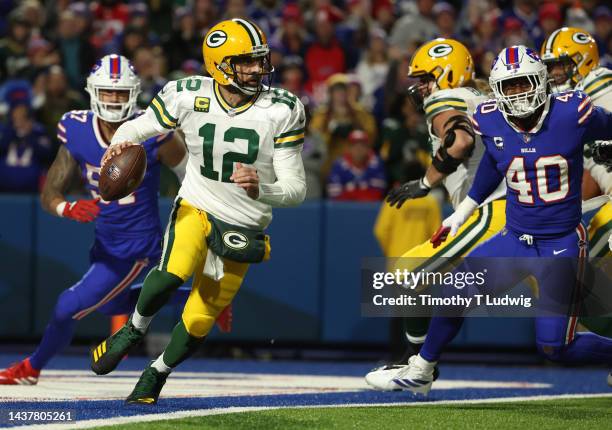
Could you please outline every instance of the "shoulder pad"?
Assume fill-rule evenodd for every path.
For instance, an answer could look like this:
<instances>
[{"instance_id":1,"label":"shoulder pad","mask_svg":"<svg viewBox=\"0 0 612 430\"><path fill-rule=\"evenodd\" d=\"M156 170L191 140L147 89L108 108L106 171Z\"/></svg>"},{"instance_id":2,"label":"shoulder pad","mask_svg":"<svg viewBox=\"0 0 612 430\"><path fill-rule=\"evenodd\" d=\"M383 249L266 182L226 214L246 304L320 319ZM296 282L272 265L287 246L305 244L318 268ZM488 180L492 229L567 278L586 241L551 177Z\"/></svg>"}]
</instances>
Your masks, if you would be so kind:
<instances>
[{"instance_id":1,"label":"shoulder pad","mask_svg":"<svg viewBox=\"0 0 612 430\"><path fill-rule=\"evenodd\" d=\"M430 119L438 113L448 110L457 110L467 112L468 108L466 97L469 93L464 88L458 88L456 89L449 89L437 91L425 99L423 108L427 119Z\"/></svg>"},{"instance_id":2,"label":"shoulder pad","mask_svg":"<svg viewBox=\"0 0 612 430\"><path fill-rule=\"evenodd\" d=\"M289 91L284 89L271 87L270 90L265 92L265 96L273 105L278 104L279 107L285 105L290 111L294 111L298 106L298 110L303 110L303 106L299 98L295 95Z\"/></svg>"},{"instance_id":3,"label":"shoulder pad","mask_svg":"<svg viewBox=\"0 0 612 430\"><path fill-rule=\"evenodd\" d=\"M575 88L581 90L592 97L595 97L612 90L612 70L603 67L599 67L591 71Z\"/></svg>"}]
</instances>

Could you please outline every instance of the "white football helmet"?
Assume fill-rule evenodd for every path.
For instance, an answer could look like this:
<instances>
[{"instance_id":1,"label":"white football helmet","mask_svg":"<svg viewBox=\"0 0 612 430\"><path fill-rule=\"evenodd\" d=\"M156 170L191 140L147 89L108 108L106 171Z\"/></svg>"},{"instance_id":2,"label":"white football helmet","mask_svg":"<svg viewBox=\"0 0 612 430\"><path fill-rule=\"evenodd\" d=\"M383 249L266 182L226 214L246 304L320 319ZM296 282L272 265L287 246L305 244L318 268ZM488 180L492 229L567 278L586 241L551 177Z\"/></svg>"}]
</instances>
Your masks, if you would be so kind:
<instances>
[{"instance_id":1,"label":"white football helmet","mask_svg":"<svg viewBox=\"0 0 612 430\"><path fill-rule=\"evenodd\" d=\"M519 117L526 117L532 114L547 101L547 68L535 51L522 45L518 45L503 49L494 60L489 79L489 83L493 90L499 110L508 116ZM504 81L512 80L519 77L526 77L531 85L530 90L519 94L509 95L504 94L502 85Z\"/></svg>"},{"instance_id":2,"label":"white football helmet","mask_svg":"<svg viewBox=\"0 0 612 430\"><path fill-rule=\"evenodd\" d=\"M103 120L109 122L121 122L126 120L131 117L136 107L136 102L140 89L140 80L130 62L126 57L115 54L104 56L93 67L87 80L86 89L90 96L90 102L92 111ZM129 91L129 97L127 102L103 102L100 98L99 90L116 90Z\"/></svg>"}]
</instances>

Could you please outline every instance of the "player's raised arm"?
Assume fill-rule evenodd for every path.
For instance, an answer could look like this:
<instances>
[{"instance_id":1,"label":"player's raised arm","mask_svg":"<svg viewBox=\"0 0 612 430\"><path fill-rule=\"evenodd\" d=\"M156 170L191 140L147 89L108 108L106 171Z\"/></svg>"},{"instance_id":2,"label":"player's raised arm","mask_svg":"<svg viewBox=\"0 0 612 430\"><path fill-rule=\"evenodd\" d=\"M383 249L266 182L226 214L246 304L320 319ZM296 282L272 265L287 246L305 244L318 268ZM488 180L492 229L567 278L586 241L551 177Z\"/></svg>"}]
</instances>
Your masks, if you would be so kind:
<instances>
[{"instance_id":1,"label":"player's raised arm","mask_svg":"<svg viewBox=\"0 0 612 430\"><path fill-rule=\"evenodd\" d=\"M64 195L70 185L72 178L78 174L78 164L65 146L60 147L55 159L48 172L47 178L42 191L41 198L42 207L49 213L56 216L70 218L79 222L90 222L94 220L98 214L100 209L97 204L98 199L84 199L73 202L67 202Z\"/></svg>"}]
</instances>

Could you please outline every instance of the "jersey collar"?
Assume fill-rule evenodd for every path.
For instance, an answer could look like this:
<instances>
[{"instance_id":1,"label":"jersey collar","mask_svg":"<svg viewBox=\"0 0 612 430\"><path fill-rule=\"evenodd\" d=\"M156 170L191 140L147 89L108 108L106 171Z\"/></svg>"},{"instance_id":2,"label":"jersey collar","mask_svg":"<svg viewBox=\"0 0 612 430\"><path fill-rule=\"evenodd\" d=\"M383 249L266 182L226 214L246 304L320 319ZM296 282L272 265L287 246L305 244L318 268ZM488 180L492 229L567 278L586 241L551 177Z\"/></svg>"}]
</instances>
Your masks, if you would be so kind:
<instances>
[{"instance_id":1,"label":"jersey collar","mask_svg":"<svg viewBox=\"0 0 612 430\"><path fill-rule=\"evenodd\" d=\"M99 118L94 114L93 113L92 118L92 119L94 134L98 143L101 148L107 149L108 145L105 141L102 134L101 130L99 128Z\"/></svg>"},{"instance_id":2,"label":"jersey collar","mask_svg":"<svg viewBox=\"0 0 612 430\"><path fill-rule=\"evenodd\" d=\"M514 130L518 133L523 134L535 134L539 132L548 114L550 106L551 95L549 94L545 103L544 108L537 123L532 129L528 131L522 130L515 126L512 121L509 120L506 114L502 112L502 114L507 123Z\"/></svg>"},{"instance_id":3,"label":"jersey collar","mask_svg":"<svg viewBox=\"0 0 612 430\"><path fill-rule=\"evenodd\" d=\"M232 107L223 97L219 89L218 83L215 80L213 84L215 97L220 107L227 113L231 116L233 116L244 112L254 105L259 96L260 95L254 95L243 104L236 107Z\"/></svg>"}]
</instances>

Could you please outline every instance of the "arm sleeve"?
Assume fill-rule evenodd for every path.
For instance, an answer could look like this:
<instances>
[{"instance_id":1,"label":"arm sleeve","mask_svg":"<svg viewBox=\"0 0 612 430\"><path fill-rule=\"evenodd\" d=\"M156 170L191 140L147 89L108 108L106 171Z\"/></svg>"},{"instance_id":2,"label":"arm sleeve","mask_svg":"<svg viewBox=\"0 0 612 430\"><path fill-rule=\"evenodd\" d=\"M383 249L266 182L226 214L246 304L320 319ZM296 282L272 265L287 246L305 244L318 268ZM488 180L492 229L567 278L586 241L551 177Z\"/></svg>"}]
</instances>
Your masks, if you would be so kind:
<instances>
[{"instance_id":1,"label":"arm sleeve","mask_svg":"<svg viewBox=\"0 0 612 430\"><path fill-rule=\"evenodd\" d=\"M306 193L306 186L305 173L301 155L304 138L305 126L305 116L303 104L296 98L294 106L290 109L290 113L279 125L274 141L273 166L277 181L272 184L260 184L260 194L258 200L272 206L283 207L298 205L304 200Z\"/></svg>"},{"instance_id":2,"label":"arm sleeve","mask_svg":"<svg viewBox=\"0 0 612 430\"><path fill-rule=\"evenodd\" d=\"M298 205L304 200L306 193L306 185L305 174L301 154L301 145L298 146L275 151L273 161L274 169L277 179L273 184L260 184L260 194L258 200L272 206L283 207Z\"/></svg>"},{"instance_id":3,"label":"arm sleeve","mask_svg":"<svg viewBox=\"0 0 612 430\"><path fill-rule=\"evenodd\" d=\"M504 179L502 175L496 168L495 160L486 149L485 152L481 160L475 176L474 181L467 195L480 205L497 187L502 180Z\"/></svg>"},{"instance_id":4,"label":"arm sleeve","mask_svg":"<svg viewBox=\"0 0 612 430\"><path fill-rule=\"evenodd\" d=\"M178 126L178 116L176 82L172 81L165 85L163 89L156 95L146 110L144 114L121 125L112 138L111 145L126 141L140 143L154 136L167 133Z\"/></svg>"}]
</instances>

